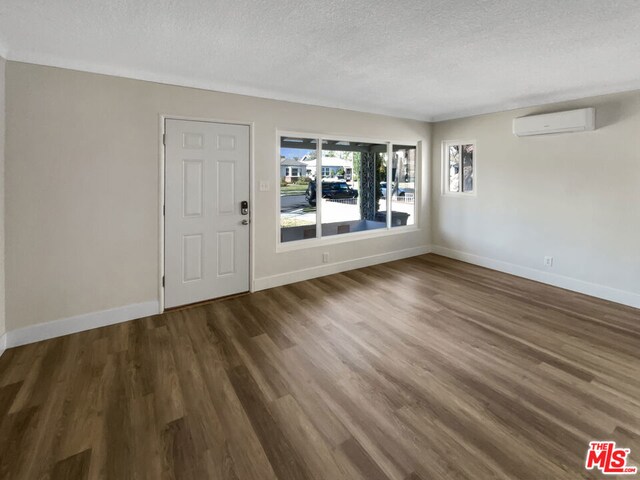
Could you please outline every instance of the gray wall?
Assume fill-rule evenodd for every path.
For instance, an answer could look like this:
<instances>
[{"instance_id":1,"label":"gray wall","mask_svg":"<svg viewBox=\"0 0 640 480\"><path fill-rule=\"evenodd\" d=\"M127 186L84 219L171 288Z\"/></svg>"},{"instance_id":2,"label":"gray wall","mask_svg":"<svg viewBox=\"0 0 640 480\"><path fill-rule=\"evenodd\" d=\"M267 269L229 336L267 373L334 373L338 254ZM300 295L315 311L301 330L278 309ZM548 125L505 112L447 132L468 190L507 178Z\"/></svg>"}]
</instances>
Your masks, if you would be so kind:
<instances>
[{"instance_id":1,"label":"gray wall","mask_svg":"<svg viewBox=\"0 0 640 480\"><path fill-rule=\"evenodd\" d=\"M630 298L624 292L640 294L640 92L630 92L535 108L479 116L434 124L432 142L433 173L432 182L433 243L450 250L460 258L503 261L507 270L530 273L532 277L562 285L581 285L590 291L606 294L613 298ZM461 198L441 195L441 146L443 141L475 139L477 143L478 197ZM596 107L597 131L519 138L512 134L512 118L534 113L544 113L591 106ZM543 256L554 256L554 264L551 269L543 267ZM553 276L538 276L536 271Z\"/></svg>"},{"instance_id":2,"label":"gray wall","mask_svg":"<svg viewBox=\"0 0 640 480\"><path fill-rule=\"evenodd\" d=\"M255 179L270 181L271 191L255 193L253 208L255 233L255 279L265 284L275 277L321 266L322 252L329 252L332 262L344 262L429 245L427 191L423 197L419 231L404 234L280 253L276 253L279 158L275 129L354 136L402 142L429 142L430 126L422 122L152 83L13 62L7 62L7 158L6 179L7 201L7 327L11 330L44 322L158 299L159 255L159 114L255 122ZM426 179L428 166L422 170Z\"/></svg>"},{"instance_id":3,"label":"gray wall","mask_svg":"<svg viewBox=\"0 0 640 480\"><path fill-rule=\"evenodd\" d=\"M0 337L6 332L5 318L5 74L6 62L4 58L0 57Z\"/></svg>"},{"instance_id":4,"label":"gray wall","mask_svg":"<svg viewBox=\"0 0 640 480\"><path fill-rule=\"evenodd\" d=\"M255 179L270 182L271 191L254 193L255 279L261 285L300 278L321 265L322 252L329 251L332 262L363 261L393 252L403 252L433 244L446 253L511 266L516 271L537 272L615 292L640 292L640 195L640 92L620 94L549 106L474 117L433 124L381 116L152 83L8 61L6 73L7 106L6 171L6 326L9 330L88 313L158 300L159 250L159 114L254 122ZM419 228L414 232L277 253L276 248L279 159L275 129L423 143ZM471 199L441 196L441 141L472 138L477 140L478 196ZM510 131L514 116L595 105L599 130L580 134L517 138ZM545 270L541 262L545 254L555 257L554 268ZM434 160L429 168L429 152Z\"/></svg>"}]
</instances>

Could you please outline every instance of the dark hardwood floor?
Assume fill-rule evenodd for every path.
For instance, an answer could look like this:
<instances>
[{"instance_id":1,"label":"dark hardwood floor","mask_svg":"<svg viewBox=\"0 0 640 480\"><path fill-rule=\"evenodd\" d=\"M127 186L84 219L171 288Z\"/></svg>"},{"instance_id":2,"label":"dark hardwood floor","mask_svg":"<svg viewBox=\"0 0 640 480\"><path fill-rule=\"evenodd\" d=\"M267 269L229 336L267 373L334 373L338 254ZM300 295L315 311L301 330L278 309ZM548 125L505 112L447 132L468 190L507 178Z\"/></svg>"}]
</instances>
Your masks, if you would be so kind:
<instances>
[{"instance_id":1,"label":"dark hardwood floor","mask_svg":"<svg viewBox=\"0 0 640 480\"><path fill-rule=\"evenodd\" d=\"M0 357L0 478L5 479L303 479L536 479L600 478L583 468L589 440L613 440L632 450L632 464L640 464L640 311L432 255L427 255L309 281L12 349Z\"/></svg>"}]
</instances>

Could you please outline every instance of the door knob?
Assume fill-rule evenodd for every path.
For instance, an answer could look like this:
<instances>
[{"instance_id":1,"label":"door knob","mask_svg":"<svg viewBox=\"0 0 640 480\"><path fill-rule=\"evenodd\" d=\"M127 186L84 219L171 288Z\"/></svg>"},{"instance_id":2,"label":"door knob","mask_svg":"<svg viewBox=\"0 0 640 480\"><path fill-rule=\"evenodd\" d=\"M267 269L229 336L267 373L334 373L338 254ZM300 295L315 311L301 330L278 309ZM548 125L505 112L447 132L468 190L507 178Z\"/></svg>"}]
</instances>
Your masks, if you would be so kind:
<instances>
[{"instance_id":1,"label":"door knob","mask_svg":"<svg viewBox=\"0 0 640 480\"><path fill-rule=\"evenodd\" d=\"M245 219L241 221L242 225L247 225L249 224L249 220Z\"/></svg>"}]
</instances>

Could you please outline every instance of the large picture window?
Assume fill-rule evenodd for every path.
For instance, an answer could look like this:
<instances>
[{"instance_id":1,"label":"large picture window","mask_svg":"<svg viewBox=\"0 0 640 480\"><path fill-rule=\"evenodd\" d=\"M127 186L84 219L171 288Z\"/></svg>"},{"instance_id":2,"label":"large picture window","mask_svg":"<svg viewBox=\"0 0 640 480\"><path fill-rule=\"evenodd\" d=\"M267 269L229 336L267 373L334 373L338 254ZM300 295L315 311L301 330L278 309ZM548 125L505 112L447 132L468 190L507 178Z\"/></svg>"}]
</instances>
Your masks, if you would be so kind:
<instances>
[{"instance_id":1,"label":"large picture window","mask_svg":"<svg viewBox=\"0 0 640 480\"><path fill-rule=\"evenodd\" d=\"M416 224L415 218L416 186L415 182L417 145L397 145L386 142L367 142L338 139L280 135L280 242L289 242L361 232L389 229Z\"/></svg>"},{"instance_id":2,"label":"large picture window","mask_svg":"<svg viewBox=\"0 0 640 480\"><path fill-rule=\"evenodd\" d=\"M416 172L416 158L417 150L416 146L394 145L393 148L393 161L392 161L390 197L391 205L391 226L395 227L414 224L415 212L416 188L415 178ZM386 195L386 181L382 192Z\"/></svg>"},{"instance_id":3,"label":"large picture window","mask_svg":"<svg viewBox=\"0 0 640 480\"><path fill-rule=\"evenodd\" d=\"M316 139L290 137L282 137L280 153L280 215L281 241L285 242L312 238L316 238L317 212L315 202L309 202L308 192L312 178L315 178L315 170L318 148ZM296 168L299 175L293 176L288 175L290 168Z\"/></svg>"}]
</instances>

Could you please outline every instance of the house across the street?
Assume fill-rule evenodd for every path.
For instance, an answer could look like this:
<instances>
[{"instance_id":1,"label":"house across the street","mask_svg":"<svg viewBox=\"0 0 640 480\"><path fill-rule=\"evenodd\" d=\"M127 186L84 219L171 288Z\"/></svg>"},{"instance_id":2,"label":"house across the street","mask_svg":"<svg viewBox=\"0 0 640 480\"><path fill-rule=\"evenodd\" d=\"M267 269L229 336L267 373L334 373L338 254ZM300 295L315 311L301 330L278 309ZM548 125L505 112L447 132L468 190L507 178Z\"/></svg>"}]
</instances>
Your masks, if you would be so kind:
<instances>
[{"instance_id":1,"label":"house across the street","mask_svg":"<svg viewBox=\"0 0 640 480\"><path fill-rule=\"evenodd\" d=\"M288 183L296 182L299 178L306 176L306 172L307 168L306 164L294 158L281 157L281 161L280 170L280 175L281 179Z\"/></svg>"}]
</instances>

